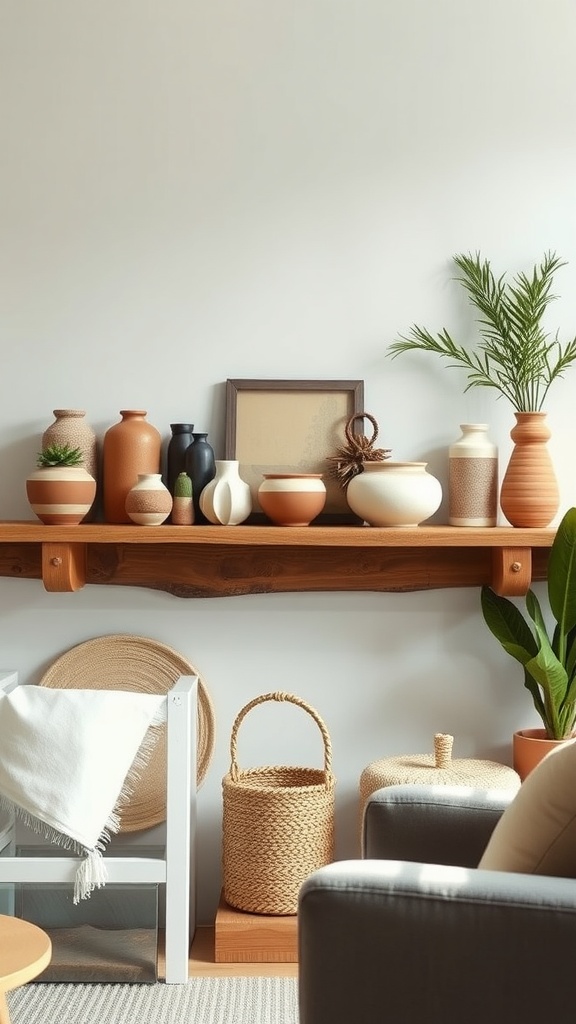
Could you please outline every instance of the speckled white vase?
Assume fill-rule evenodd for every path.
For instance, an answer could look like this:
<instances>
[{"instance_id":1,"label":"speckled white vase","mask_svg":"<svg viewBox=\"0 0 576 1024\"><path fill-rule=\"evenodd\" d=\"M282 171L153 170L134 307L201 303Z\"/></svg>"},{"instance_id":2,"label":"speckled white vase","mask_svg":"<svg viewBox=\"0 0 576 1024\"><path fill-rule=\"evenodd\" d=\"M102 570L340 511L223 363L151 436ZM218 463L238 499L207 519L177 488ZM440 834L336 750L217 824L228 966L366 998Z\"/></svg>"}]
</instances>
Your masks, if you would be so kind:
<instances>
[{"instance_id":1,"label":"speckled white vase","mask_svg":"<svg viewBox=\"0 0 576 1024\"><path fill-rule=\"evenodd\" d=\"M215 460L215 466L216 472L214 477L202 490L199 501L200 510L209 522L215 525L238 525L247 519L252 509L250 486L239 476L239 460Z\"/></svg>"},{"instance_id":2,"label":"speckled white vase","mask_svg":"<svg viewBox=\"0 0 576 1024\"><path fill-rule=\"evenodd\" d=\"M352 478L347 489L347 500L351 509L369 525L380 527L415 527L430 517L439 508L442 498L442 488L440 482L427 471L425 462L394 462L386 460L382 462L365 463L363 472Z\"/></svg>"}]
</instances>

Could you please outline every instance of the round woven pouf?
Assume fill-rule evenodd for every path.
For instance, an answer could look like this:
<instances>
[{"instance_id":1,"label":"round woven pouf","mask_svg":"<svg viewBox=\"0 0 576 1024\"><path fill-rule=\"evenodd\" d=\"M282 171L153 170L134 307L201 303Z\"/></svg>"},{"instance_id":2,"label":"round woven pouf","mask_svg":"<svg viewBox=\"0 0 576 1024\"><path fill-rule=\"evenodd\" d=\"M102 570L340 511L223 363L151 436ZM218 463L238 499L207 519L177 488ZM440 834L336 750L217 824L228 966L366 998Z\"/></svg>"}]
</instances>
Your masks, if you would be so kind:
<instances>
[{"instance_id":1,"label":"round woven pouf","mask_svg":"<svg viewBox=\"0 0 576 1024\"><path fill-rule=\"evenodd\" d=\"M520 777L513 768L494 761L470 759L452 759L453 735L437 733L434 737L434 755L402 755L375 761L368 765L361 774L359 788L359 816L361 833L364 810L369 796L378 789L397 784L420 784L472 786L479 788L517 789L520 784Z\"/></svg>"}]
</instances>

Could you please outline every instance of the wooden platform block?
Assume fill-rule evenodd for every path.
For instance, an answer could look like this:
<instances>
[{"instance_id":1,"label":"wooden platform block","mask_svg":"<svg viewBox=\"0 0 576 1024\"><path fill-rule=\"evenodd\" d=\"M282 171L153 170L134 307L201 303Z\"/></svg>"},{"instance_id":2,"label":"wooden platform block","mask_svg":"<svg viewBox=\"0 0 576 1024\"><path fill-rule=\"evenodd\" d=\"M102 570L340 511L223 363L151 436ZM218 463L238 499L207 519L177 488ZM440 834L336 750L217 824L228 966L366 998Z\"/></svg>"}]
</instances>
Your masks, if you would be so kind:
<instances>
[{"instance_id":1,"label":"wooden platform block","mask_svg":"<svg viewBox=\"0 0 576 1024\"><path fill-rule=\"evenodd\" d=\"M215 963L273 962L280 963L297 963L297 915L260 915L241 911L231 907L221 898L215 921Z\"/></svg>"}]
</instances>

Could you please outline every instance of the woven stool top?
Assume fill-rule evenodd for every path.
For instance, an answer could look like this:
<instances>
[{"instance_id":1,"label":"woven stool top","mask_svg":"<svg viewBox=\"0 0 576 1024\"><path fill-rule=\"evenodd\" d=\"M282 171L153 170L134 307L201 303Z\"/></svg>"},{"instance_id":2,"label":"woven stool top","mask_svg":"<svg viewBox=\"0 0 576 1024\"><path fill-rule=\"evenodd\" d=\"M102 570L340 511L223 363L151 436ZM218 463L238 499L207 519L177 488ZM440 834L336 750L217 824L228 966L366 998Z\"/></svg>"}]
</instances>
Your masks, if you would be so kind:
<instances>
[{"instance_id":1,"label":"woven stool top","mask_svg":"<svg viewBox=\"0 0 576 1024\"><path fill-rule=\"evenodd\" d=\"M434 755L406 755L387 758L373 762L364 769L360 782L361 792L367 795L382 786L406 783L420 784L473 785L479 788L517 788L521 782L518 774L510 767L494 761L471 759L452 759L453 735L437 733L434 737Z\"/></svg>"}]
</instances>

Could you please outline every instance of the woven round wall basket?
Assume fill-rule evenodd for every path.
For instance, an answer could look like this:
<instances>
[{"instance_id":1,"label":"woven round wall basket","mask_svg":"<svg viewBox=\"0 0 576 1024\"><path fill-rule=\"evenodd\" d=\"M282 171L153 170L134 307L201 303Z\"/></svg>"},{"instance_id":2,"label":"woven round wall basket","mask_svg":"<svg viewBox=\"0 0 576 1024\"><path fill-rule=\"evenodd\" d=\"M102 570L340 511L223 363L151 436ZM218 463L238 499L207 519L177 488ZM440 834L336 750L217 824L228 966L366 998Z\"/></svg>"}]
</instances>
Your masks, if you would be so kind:
<instances>
[{"instance_id":1,"label":"woven round wall basket","mask_svg":"<svg viewBox=\"0 0 576 1024\"><path fill-rule=\"evenodd\" d=\"M396 784L423 784L469 786L480 788L516 789L520 786L520 777L510 766L488 760L452 759L453 735L437 733L434 737L434 755L407 755L377 760L366 767L360 777L359 794L360 828L367 799L377 789Z\"/></svg>"},{"instance_id":2,"label":"woven round wall basket","mask_svg":"<svg viewBox=\"0 0 576 1024\"><path fill-rule=\"evenodd\" d=\"M151 639L132 635L119 634L98 637L73 647L56 660L43 676L38 685L54 688L103 689L158 694L166 694L181 675L198 675L197 743L197 786L201 785L210 763L214 747L214 712L212 702L205 683L197 669L180 654L168 646ZM148 766L144 769L129 801L123 809L120 832L127 833L150 828L164 821L166 817L166 739L165 732L157 742Z\"/></svg>"},{"instance_id":3,"label":"woven round wall basket","mask_svg":"<svg viewBox=\"0 0 576 1024\"><path fill-rule=\"evenodd\" d=\"M296 913L300 886L309 873L334 860L334 807L335 779L331 770L332 755L330 739L325 725L317 711L295 695L277 692L262 695L249 702L239 713L231 730L231 769L223 779L223 897L230 906L252 913L275 915L292 915ZM237 761L237 737L240 724L249 711L266 701L291 702L306 711L319 727L324 745L324 770L303 767L269 766L240 770Z\"/></svg>"}]
</instances>

